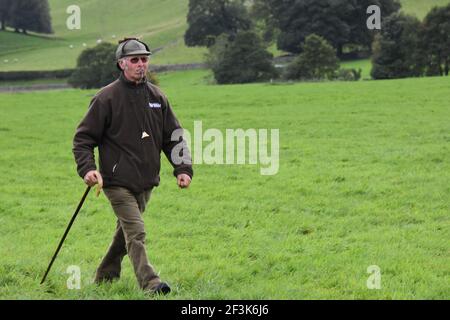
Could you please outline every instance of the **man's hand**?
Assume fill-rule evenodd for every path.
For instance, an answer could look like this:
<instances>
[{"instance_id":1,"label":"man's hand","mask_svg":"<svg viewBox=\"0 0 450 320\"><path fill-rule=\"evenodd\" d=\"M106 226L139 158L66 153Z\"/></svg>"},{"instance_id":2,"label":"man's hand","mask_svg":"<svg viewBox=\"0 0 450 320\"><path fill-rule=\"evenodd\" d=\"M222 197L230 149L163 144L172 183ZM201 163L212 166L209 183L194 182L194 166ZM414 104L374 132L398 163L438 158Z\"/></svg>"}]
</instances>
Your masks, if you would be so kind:
<instances>
[{"instance_id":1,"label":"man's hand","mask_svg":"<svg viewBox=\"0 0 450 320\"><path fill-rule=\"evenodd\" d=\"M188 188L191 182L191 178L186 174L179 174L177 177L177 183L180 188Z\"/></svg>"},{"instance_id":2,"label":"man's hand","mask_svg":"<svg viewBox=\"0 0 450 320\"><path fill-rule=\"evenodd\" d=\"M86 174L84 178L84 182L89 186L92 187L98 183L98 185L96 193L97 197L98 197L100 193L103 186L103 180L101 175L98 171L94 170L91 170Z\"/></svg>"}]
</instances>

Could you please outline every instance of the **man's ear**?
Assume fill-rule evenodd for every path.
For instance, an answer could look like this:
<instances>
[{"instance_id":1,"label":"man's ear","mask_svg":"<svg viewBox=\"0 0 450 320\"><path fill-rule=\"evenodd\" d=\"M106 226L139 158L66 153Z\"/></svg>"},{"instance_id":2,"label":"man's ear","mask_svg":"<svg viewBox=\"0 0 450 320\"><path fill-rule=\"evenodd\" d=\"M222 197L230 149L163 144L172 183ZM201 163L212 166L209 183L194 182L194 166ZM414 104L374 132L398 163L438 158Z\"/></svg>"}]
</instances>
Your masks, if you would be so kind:
<instances>
[{"instance_id":1,"label":"man's ear","mask_svg":"<svg viewBox=\"0 0 450 320\"><path fill-rule=\"evenodd\" d=\"M125 71L126 63L125 65L125 60L121 59L118 61L119 66L123 72L124 69Z\"/></svg>"}]
</instances>

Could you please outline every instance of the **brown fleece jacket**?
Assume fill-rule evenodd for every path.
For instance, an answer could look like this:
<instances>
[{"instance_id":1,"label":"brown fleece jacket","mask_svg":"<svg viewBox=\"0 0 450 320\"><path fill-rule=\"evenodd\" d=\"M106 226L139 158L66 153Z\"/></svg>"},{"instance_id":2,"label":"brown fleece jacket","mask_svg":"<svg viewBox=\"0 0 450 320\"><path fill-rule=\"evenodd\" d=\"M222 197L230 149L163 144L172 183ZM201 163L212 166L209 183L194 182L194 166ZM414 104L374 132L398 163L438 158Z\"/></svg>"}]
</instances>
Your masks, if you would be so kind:
<instances>
[{"instance_id":1,"label":"brown fleece jacket","mask_svg":"<svg viewBox=\"0 0 450 320\"><path fill-rule=\"evenodd\" d=\"M83 178L91 170L96 170L94 154L94 148L99 147L99 158L100 172L103 178L105 187L112 186L123 186L136 193L141 192L155 186L159 185L160 159L161 149L174 167L174 176L184 172L192 178L193 174L192 163L185 141L181 138L176 141L172 141L172 133L181 127L173 112L167 99L160 89L146 81L138 84L128 81L122 73L118 79L98 92L92 100L87 113L77 128L73 142L73 151L77 167L78 174ZM177 146L176 152L182 157L183 161L172 161L172 150Z\"/></svg>"}]
</instances>

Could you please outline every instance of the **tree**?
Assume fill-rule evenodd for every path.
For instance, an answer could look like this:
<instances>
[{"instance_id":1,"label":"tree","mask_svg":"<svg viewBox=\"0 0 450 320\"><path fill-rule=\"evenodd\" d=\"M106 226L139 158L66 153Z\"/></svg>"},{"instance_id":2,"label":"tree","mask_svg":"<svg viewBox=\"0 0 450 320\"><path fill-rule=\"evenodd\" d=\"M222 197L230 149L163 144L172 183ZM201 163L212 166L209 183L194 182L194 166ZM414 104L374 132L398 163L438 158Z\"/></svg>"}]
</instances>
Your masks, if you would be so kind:
<instances>
[{"instance_id":1,"label":"tree","mask_svg":"<svg viewBox=\"0 0 450 320\"><path fill-rule=\"evenodd\" d=\"M250 12L250 16L253 21L255 30L257 30L263 39L265 41L269 43L274 41L278 35L279 30L278 30L276 21L274 17L269 3L265 0L253 0Z\"/></svg>"},{"instance_id":2,"label":"tree","mask_svg":"<svg viewBox=\"0 0 450 320\"><path fill-rule=\"evenodd\" d=\"M244 83L269 80L277 75L275 68L272 63L273 55L266 50L261 39L255 32L249 31L240 31L232 41L229 36L224 34L217 38L216 43L209 49L209 53L207 57L207 61L209 66L213 71L216 80L219 84Z\"/></svg>"},{"instance_id":3,"label":"tree","mask_svg":"<svg viewBox=\"0 0 450 320\"><path fill-rule=\"evenodd\" d=\"M305 38L305 42L302 46L302 52L287 68L286 78L291 79L305 79L309 80L314 79L332 79L334 78L339 67L339 61L336 55L336 50L322 37L315 34L312 34Z\"/></svg>"},{"instance_id":4,"label":"tree","mask_svg":"<svg viewBox=\"0 0 450 320\"><path fill-rule=\"evenodd\" d=\"M415 17L401 13L397 13L392 15L383 21L382 26L381 33L377 35L373 45L372 69L371 74L374 79L386 79L410 77L423 76L424 66L423 56L419 49L420 42L418 35L420 31L421 25L420 21Z\"/></svg>"},{"instance_id":5,"label":"tree","mask_svg":"<svg viewBox=\"0 0 450 320\"><path fill-rule=\"evenodd\" d=\"M369 5L379 5L382 10L382 17L386 17L392 13L399 10L400 6L397 0L286 0L282 1L274 0L266 0L267 5L270 9L270 13L281 32L278 39L278 48L293 53L300 53L302 44L308 35L314 33L323 37L337 49L338 56L342 55L344 45L351 44L365 46L369 47L372 41L374 33L366 27L366 21L368 17L366 11Z\"/></svg>"},{"instance_id":6,"label":"tree","mask_svg":"<svg viewBox=\"0 0 450 320\"><path fill-rule=\"evenodd\" d=\"M421 34L421 39L422 47L426 56L427 64L427 74L431 75L436 74L448 76L449 72L450 56L450 4L444 7L435 7L428 13L423 22L423 28Z\"/></svg>"},{"instance_id":7,"label":"tree","mask_svg":"<svg viewBox=\"0 0 450 320\"><path fill-rule=\"evenodd\" d=\"M68 81L74 87L86 89L103 87L115 80L120 73L116 66L115 59L116 61L115 54L116 46L110 43L105 43L100 44L95 47L86 49L81 53L77 60L77 65L76 69Z\"/></svg>"},{"instance_id":8,"label":"tree","mask_svg":"<svg viewBox=\"0 0 450 320\"><path fill-rule=\"evenodd\" d=\"M307 36L314 33L321 36L326 39L336 48L349 41L349 28L345 21L340 17L339 11L344 10L344 8L339 1L321 0L303 0L297 1L293 0L283 1L274 1L270 1L274 10L274 15L278 22L278 26L281 32L278 38L277 44L279 49L294 53L300 53L302 44Z\"/></svg>"},{"instance_id":9,"label":"tree","mask_svg":"<svg viewBox=\"0 0 450 320\"><path fill-rule=\"evenodd\" d=\"M17 33L20 29L25 34L29 31L33 31L39 33L53 33L49 8L48 0L14 0L11 6L10 13L10 19L8 24L15 29Z\"/></svg>"},{"instance_id":10,"label":"tree","mask_svg":"<svg viewBox=\"0 0 450 320\"><path fill-rule=\"evenodd\" d=\"M382 21L392 14L398 12L402 5L396 0L346 0L348 6L352 6L344 17L344 19L350 28L349 43L362 46L370 49L376 34L380 33L376 30L369 30L366 26L368 16L367 12L367 8L372 5L376 5L380 7L381 11L381 17Z\"/></svg>"},{"instance_id":11,"label":"tree","mask_svg":"<svg viewBox=\"0 0 450 320\"><path fill-rule=\"evenodd\" d=\"M1 30L5 30L7 21L9 20L10 16L10 11L12 3L12 0L0 0L0 16Z\"/></svg>"},{"instance_id":12,"label":"tree","mask_svg":"<svg viewBox=\"0 0 450 320\"><path fill-rule=\"evenodd\" d=\"M211 46L214 42L214 38L223 33L227 34L233 37L241 30L249 30L252 24L246 8L242 2L229 0L189 0L189 10L187 18L188 28L184 36L186 46Z\"/></svg>"}]
</instances>

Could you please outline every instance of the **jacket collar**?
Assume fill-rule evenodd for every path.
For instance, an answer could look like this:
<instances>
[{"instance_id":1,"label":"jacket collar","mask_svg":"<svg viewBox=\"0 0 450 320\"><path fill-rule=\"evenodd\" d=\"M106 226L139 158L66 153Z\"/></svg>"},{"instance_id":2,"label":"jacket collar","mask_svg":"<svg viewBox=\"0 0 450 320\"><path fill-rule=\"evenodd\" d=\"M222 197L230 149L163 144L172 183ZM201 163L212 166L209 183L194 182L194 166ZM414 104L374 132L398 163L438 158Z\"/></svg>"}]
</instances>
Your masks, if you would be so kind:
<instances>
[{"instance_id":1,"label":"jacket collar","mask_svg":"<svg viewBox=\"0 0 450 320\"><path fill-rule=\"evenodd\" d=\"M119 78L120 81L128 87L133 88L138 88L143 86L147 83L147 79L148 78L144 77L141 82L137 83L136 83L133 81L128 80L125 76L123 72L121 72Z\"/></svg>"}]
</instances>

